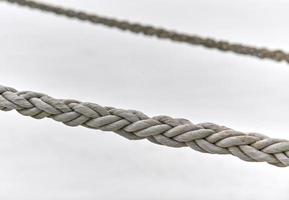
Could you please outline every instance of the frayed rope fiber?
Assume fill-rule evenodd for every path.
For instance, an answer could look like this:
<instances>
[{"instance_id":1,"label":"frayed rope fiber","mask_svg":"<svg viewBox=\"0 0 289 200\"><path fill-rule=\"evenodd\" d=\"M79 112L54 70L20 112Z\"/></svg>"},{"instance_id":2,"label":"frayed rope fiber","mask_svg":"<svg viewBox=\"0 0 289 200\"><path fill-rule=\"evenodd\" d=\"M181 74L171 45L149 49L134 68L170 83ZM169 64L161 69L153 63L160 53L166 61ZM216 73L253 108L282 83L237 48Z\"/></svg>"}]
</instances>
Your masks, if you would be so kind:
<instances>
[{"instance_id":1,"label":"frayed rope fiber","mask_svg":"<svg viewBox=\"0 0 289 200\"><path fill-rule=\"evenodd\" d=\"M265 162L280 167L284 167L289 166L289 141L282 139L273 139L261 134L253 133L244 133L222 126L211 123L206 123L194 124L185 119L177 119L166 116L149 117L141 112L133 110L127 110L110 107L104 107L94 103L87 103L74 100L64 99L56 99L41 93L26 91L19 92L11 87L0 86L0 110L5 111L15 110L25 116L29 116L36 119L49 118L69 126L83 126L87 128L98 129L104 131L111 131L131 140L148 139L150 142L171 147L189 147L199 152L215 154L231 154L245 161L256 162Z\"/></svg>"}]
</instances>

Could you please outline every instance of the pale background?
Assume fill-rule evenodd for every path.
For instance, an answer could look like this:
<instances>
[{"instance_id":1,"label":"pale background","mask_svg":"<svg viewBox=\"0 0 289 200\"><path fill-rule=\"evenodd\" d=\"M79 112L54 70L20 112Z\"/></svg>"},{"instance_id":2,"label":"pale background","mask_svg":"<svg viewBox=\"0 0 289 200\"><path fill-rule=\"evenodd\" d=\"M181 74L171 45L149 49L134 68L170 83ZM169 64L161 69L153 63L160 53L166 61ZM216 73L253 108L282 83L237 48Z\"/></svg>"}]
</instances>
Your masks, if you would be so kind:
<instances>
[{"instance_id":1,"label":"pale background","mask_svg":"<svg viewBox=\"0 0 289 200\"><path fill-rule=\"evenodd\" d=\"M1 84L23 90L40 91L59 98L71 98L93 102L103 105L140 110L151 116L162 114L177 117L183 117L196 122L213 122L231 127L241 131L255 131L279 138L289 138L289 68L288 64L223 53L213 50L138 36L84 23L9 5L1 1L0 8L0 72ZM0 114L1 125L0 144L0 200L40 200L141 199L178 199L183 200L190 199L219 200L228 199L289 200L289 168L279 168L260 163L247 163L231 156L221 156L202 154L186 148L176 149L159 146L145 141L129 141L113 133L91 130L84 128L71 128L47 119L39 121L23 117L14 112ZM205 0L194 1L178 0L167 1L163 0L94 0L46 0L52 3L82 9L94 13L158 25L185 32L227 39L238 42L289 50L288 34L289 2L272 0L215 1Z\"/></svg>"}]
</instances>

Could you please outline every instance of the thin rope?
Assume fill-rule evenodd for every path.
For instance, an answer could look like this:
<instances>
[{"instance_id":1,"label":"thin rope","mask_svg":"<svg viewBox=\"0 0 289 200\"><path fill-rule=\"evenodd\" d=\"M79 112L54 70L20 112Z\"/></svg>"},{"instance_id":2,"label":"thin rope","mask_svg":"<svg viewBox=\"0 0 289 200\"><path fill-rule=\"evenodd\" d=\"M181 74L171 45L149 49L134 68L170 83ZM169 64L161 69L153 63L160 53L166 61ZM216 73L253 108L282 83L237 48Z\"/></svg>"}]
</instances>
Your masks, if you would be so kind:
<instances>
[{"instance_id":1,"label":"thin rope","mask_svg":"<svg viewBox=\"0 0 289 200\"><path fill-rule=\"evenodd\" d=\"M265 162L280 167L284 167L289 166L289 141L281 139L273 139L257 133L244 133L222 126L211 123L206 123L194 124L185 119L177 119L166 116L157 116L151 118L139 111L119 109L111 107L105 107L92 103L86 103L74 100L62 99L56 99L41 93L31 92L27 91L19 92L12 88L0 86L0 110L5 111L15 110L25 116L29 116L37 119L50 118L56 121L61 122L68 126L78 126L105 131L112 131L130 140L148 139L150 142L171 147L189 147L199 152L215 154L231 154L245 161L254 162Z\"/></svg>"},{"instance_id":2,"label":"thin rope","mask_svg":"<svg viewBox=\"0 0 289 200\"><path fill-rule=\"evenodd\" d=\"M154 36L158 38L195 45L201 46L214 49L218 49L222 51L233 52L237 54L249 55L254 57L270 59L276 61L284 61L289 63L289 54L281 50L270 50L266 48L261 48L243 44L236 43L232 43L220 40L216 40L211 38L207 38L195 35L190 35L152 26L150 25L144 25L137 23L127 22L129 21L115 19L92 14L87 13L82 11L78 11L70 9L38 2L26 0L0 0L1 1L12 3L47 12L55 13L55 14L90 22L94 24L100 24L109 27L113 27L125 31L129 31L135 33L140 33L147 36Z\"/></svg>"}]
</instances>

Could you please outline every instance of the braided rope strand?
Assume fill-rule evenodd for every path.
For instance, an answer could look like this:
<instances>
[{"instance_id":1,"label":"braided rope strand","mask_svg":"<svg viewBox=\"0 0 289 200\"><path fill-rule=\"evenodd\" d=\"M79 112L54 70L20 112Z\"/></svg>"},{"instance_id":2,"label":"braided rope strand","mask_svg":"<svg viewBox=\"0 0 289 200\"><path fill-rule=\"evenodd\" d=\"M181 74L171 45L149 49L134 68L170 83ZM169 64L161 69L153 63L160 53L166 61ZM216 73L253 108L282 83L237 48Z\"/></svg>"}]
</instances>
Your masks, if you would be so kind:
<instances>
[{"instance_id":1,"label":"braided rope strand","mask_svg":"<svg viewBox=\"0 0 289 200\"><path fill-rule=\"evenodd\" d=\"M270 50L266 48L261 48L248 45L240 44L236 43L232 43L220 40L216 40L211 38L207 38L195 35L190 35L152 26L150 25L144 25L137 23L133 23L126 21L90 14L82 11L78 11L74 10L51 5L44 3L37 2L28 0L0 0L10 3L16 4L34 9L37 9L46 12L50 12L55 14L90 22L94 24L99 24L103 25L107 27L113 27L125 31L129 31L134 33L141 34L148 36L152 36L163 39L167 39L173 41L185 43L192 45L196 45L219 50L226 52L232 52L237 54L248 55L259 58L264 59L264 58L269 59L276 61L284 61L289 63L289 54L281 50Z\"/></svg>"},{"instance_id":2,"label":"braided rope strand","mask_svg":"<svg viewBox=\"0 0 289 200\"><path fill-rule=\"evenodd\" d=\"M289 141L281 139L273 139L263 135L255 133L242 133L229 128L211 123L206 123L194 124L185 119L177 119L166 116L157 116L151 118L139 111L119 109L111 107L105 107L92 103L87 103L74 100L64 99L56 99L41 93L27 91L19 92L10 87L0 86L0 110L5 111L15 110L25 116L29 116L37 119L50 118L56 121L61 122L68 126L83 126L87 128L98 129L104 131L112 131L128 139L132 140L147 139L154 143L171 147L189 147L199 152L215 154L231 154L245 161L254 162L265 162L280 167L284 167L289 166Z\"/></svg>"}]
</instances>

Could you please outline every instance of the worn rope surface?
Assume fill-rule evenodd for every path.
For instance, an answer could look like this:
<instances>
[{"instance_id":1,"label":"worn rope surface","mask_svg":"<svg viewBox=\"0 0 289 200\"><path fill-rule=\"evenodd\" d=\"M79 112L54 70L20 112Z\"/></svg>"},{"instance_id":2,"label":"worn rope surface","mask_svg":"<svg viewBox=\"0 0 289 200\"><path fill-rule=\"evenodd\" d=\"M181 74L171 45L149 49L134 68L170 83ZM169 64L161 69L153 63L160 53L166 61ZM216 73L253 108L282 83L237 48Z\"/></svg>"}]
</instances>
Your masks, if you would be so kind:
<instances>
[{"instance_id":1,"label":"worn rope surface","mask_svg":"<svg viewBox=\"0 0 289 200\"><path fill-rule=\"evenodd\" d=\"M281 167L289 166L289 140L273 139L257 133L250 133L248 134L236 131L229 128L211 123L206 123L194 124L187 120L183 119L176 119L166 116L149 117L139 111L118 109L111 107L105 107L92 103L85 103L74 100L55 99L44 94L40 93L25 91L19 92L12 88L0 86L0 110L4 111L17 110L20 114L38 119L46 118L47 117L70 126L82 126L93 129L99 129L103 131L112 131L131 140L147 139L154 143L174 147L190 147L195 150L205 153L220 154L231 154L245 161L262 162L266 162Z\"/></svg>"},{"instance_id":2,"label":"worn rope surface","mask_svg":"<svg viewBox=\"0 0 289 200\"><path fill-rule=\"evenodd\" d=\"M26 0L0 0L3 1L20 5L48 12L56 13L55 14L90 22L96 24L101 24L108 27L113 27L122 30L126 30L135 33L141 33L147 36L154 36L158 38L167 39L174 41L186 43L193 45L197 45L202 46L209 48L218 49L223 51L234 52L234 53L248 55L260 58L265 58L277 61L285 61L289 64L289 54L281 50L270 50L265 48L261 48L247 45L234 43L230 43L225 41L219 41L211 38L207 38L194 35L190 35L169 30L141 24L137 23L133 23L126 21L109 18L91 14L84 12L60 7L38 2Z\"/></svg>"}]
</instances>

